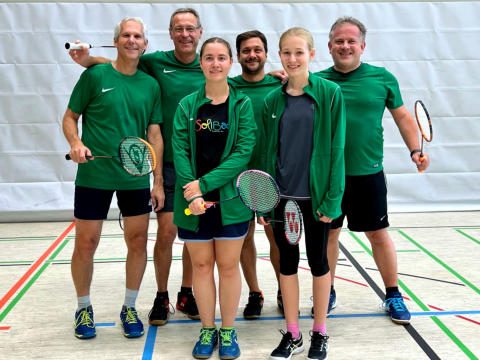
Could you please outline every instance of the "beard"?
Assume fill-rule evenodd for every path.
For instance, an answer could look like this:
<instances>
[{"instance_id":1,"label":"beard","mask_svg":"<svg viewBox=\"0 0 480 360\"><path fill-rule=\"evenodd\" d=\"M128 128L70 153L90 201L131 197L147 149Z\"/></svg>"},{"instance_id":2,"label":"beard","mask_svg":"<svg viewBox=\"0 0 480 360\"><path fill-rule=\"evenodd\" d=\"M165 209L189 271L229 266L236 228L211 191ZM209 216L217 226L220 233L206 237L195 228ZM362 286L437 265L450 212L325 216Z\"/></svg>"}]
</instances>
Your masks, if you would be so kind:
<instances>
[{"instance_id":1,"label":"beard","mask_svg":"<svg viewBox=\"0 0 480 360\"><path fill-rule=\"evenodd\" d=\"M264 63L263 63L256 61L252 61L248 63L252 63L257 63L258 65L259 66L255 69L252 69L247 66L248 62L242 63L241 62L242 72L243 72L250 75L256 75L262 72L264 68Z\"/></svg>"}]
</instances>

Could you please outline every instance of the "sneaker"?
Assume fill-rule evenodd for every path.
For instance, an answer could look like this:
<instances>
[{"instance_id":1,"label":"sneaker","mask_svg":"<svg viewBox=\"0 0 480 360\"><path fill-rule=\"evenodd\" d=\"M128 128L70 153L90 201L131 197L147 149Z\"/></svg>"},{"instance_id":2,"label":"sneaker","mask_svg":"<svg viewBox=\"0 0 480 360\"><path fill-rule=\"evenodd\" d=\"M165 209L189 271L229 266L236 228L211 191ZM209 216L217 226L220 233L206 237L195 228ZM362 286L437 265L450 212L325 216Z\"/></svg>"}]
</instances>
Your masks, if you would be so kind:
<instances>
[{"instance_id":1,"label":"sneaker","mask_svg":"<svg viewBox=\"0 0 480 360\"><path fill-rule=\"evenodd\" d=\"M168 297L157 297L154 301L153 306L149 313L148 317L148 321L150 325L157 326L165 325L168 321L169 316L173 312L170 312L170 305Z\"/></svg>"},{"instance_id":2,"label":"sneaker","mask_svg":"<svg viewBox=\"0 0 480 360\"><path fill-rule=\"evenodd\" d=\"M77 338L81 339L85 339L92 338L96 336L96 332L94 320L93 309L91 305L87 307L75 312L74 333Z\"/></svg>"},{"instance_id":3,"label":"sneaker","mask_svg":"<svg viewBox=\"0 0 480 360\"><path fill-rule=\"evenodd\" d=\"M191 319L195 320L199 320L200 318L199 312L197 306L195 298L193 294L194 293L186 293L178 292L177 298L176 309L177 309L184 313Z\"/></svg>"},{"instance_id":4,"label":"sneaker","mask_svg":"<svg viewBox=\"0 0 480 360\"><path fill-rule=\"evenodd\" d=\"M244 310L243 315L245 319L257 319L260 317L264 301L263 293L261 292L250 292L249 295L248 302Z\"/></svg>"},{"instance_id":5,"label":"sneaker","mask_svg":"<svg viewBox=\"0 0 480 360\"><path fill-rule=\"evenodd\" d=\"M211 357L214 349L217 344L218 340L218 331L214 328L201 328L199 339L196 343L192 352L193 357L197 359L206 359Z\"/></svg>"},{"instance_id":6,"label":"sneaker","mask_svg":"<svg viewBox=\"0 0 480 360\"><path fill-rule=\"evenodd\" d=\"M328 336L324 335L319 332L312 331L310 332L311 340L311 345L308 353L307 360L323 360L327 359L328 347Z\"/></svg>"},{"instance_id":7,"label":"sneaker","mask_svg":"<svg viewBox=\"0 0 480 360\"><path fill-rule=\"evenodd\" d=\"M279 330L283 336L281 341L277 348L273 350L270 356L269 360L278 360L291 359L292 355L294 355L302 352L304 349L303 340L300 332L300 339L294 339L290 332L284 332L283 330Z\"/></svg>"},{"instance_id":8,"label":"sneaker","mask_svg":"<svg viewBox=\"0 0 480 360\"><path fill-rule=\"evenodd\" d=\"M123 333L125 337L130 338L134 338L142 336L144 333L144 328L142 323L138 316L136 309L132 307L128 307L123 306L120 314L121 324L123 328Z\"/></svg>"},{"instance_id":9,"label":"sneaker","mask_svg":"<svg viewBox=\"0 0 480 360\"><path fill-rule=\"evenodd\" d=\"M400 292L393 292L385 300L382 305L385 311L389 312L392 321L398 324L410 324L411 315L404 302L402 296Z\"/></svg>"},{"instance_id":10,"label":"sneaker","mask_svg":"<svg viewBox=\"0 0 480 360\"><path fill-rule=\"evenodd\" d=\"M327 312L327 316L328 318L332 309L336 308L337 304L336 303L336 293L334 289L330 292L330 294ZM314 308L312 305L311 312L311 316L313 319L314 315Z\"/></svg>"},{"instance_id":11,"label":"sneaker","mask_svg":"<svg viewBox=\"0 0 480 360\"><path fill-rule=\"evenodd\" d=\"M282 294L280 290L278 290L277 293L277 305L279 309L279 310L284 317L284 312L283 299Z\"/></svg>"},{"instance_id":12,"label":"sneaker","mask_svg":"<svg viewBox=\"0 0 480 360\"><path fill-rule=\"evenodd\" d=\"M237 336L237 331L233 328L227 329L221 328L219 332L220 343L219 348L219 355L220 359L237 359L240 355L240 350L238 345Z\"/></svg>"}]
</instances>

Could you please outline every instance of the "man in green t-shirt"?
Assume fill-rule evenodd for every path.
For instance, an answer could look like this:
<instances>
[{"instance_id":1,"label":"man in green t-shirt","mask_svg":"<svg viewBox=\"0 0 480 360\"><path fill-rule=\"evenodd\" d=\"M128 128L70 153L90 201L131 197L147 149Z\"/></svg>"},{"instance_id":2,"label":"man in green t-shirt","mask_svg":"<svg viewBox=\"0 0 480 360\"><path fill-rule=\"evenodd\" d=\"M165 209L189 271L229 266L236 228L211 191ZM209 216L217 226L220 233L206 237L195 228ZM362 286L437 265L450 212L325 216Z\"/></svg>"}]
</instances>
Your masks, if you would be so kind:
<instances>
[{"instance_id":1,"label":"man in green t-shirt","mask_svg":"<svg viewBox=\"0 0 480 360\"><path fill-rule=\"evenodd\" d=\"M176 176L173 164L173 152L171 143L173 127L173 118L179 102L182 98L199 89L205 82L203 73L200 67L197 47L203 31L197 11L191 8L179 8L170 17L169 33L174 45L174 50L166 51L158 51L140 56L139 68L155 78L159 84L162 91L162 101L163 122L161 126L165 144L163 159L163 183L165 194L164 207L157 211L157 237L154 249L154 261L157 286L157 295L149 315L149 324L154 325L164 325L168 320L170 314L169 310L168 281L172 259L172 247L178 230L173 223L173 202ZM199 319L198 311L192 289L192 267L190 257L185 246L182 254L183 266L182 286L177 296L176 308L184 312L192 319ZM87 49L83 50L72 50L70 53L74 61L86 67L111 61L102 57L91 57Z\"/></svg>"},{"instance_id":2,"label":"man in green t-shirt","mask_svg":"<svg viewBox=\"0 0 480 360\"><path fill-rule=\"evenodd\" d=\"M83 340L96 335L93 311L89 295L93 272L93 257L99 242L103 223L106 218L113 194L116 192L119 207L124 217L125 239L128 251L126 266L126 286L125 299L120 315L124 336L131 338L143 335L144 329L135 309L135 302L146 266L147 254L147 240L149 217L153 202L154 208L163 207L164 195L160 168L154 171L154 184L151 193L149 177L135 177L124 171L118 159L95 158L91 155L117 155L120 141L127 136L148 138L158 157L162 158L163 142L159 125L162 121L160 88L154 79L136 68L140 57L148 45L145 26L140 18L125 18L115 26L114 43L118 54L115 61L88 69L83 72L73 91L63 119L64 134L71 147L70 158L79 164L75 184L74 212L76 228L75 244L71 264L71 270L79 304L75 316L75 336ZM82 115L82 136L79 138L78 123Z\"/></svg>"},{"instance_id":3,"label":"man in green t-shirt","mask_svg":"<svg viewBox=\"0 0 480 360\"><path fill-rule=\"evenodd\" d=\"M374 258L386 288L386 296L383 305L393 321L402 324L409 324L411 316L398 289L397 260L395 247L388 233L387 194L386 180L383 171L383 132L382 121L385 107L389 110L409 151L411 160L421 170L425 170L430 163L427 155L422 163L419 158L420 152L416 125L412 117L403 104L397 80L392 74L385 69L360 62L360 58L365 48L366 28L361 22L351 17L344 17L337 20L331 27L328 46L334 62L333 66L316 74L340 85L344 98L347 114L347 124L345 151L346 171L346 183L342 206L343 215L332 222L328 243L328 254L332 285L330 297L329 311L336 306L336 296L333 284L338 256L338 241L344 217L348 219L348 228L352 231L364 232L371 244Z\"/></svg>"},{"instance_id":4,"label":"man in green t-shirt","mask_svg":"<svg viewBox=\"0 0 480 360\"><path fill-rule=\"evenodd\" d=\"M236 39L237 58L242 68L242 74L228 80L231 85L248 95L252 102L257 128L256 136L257 142L249 164L249 169L259 169L262 155L258 153L263 125L262 121L264 100L268 93L281 85L280 80L270 75L265 75L264 66L267 59L268 46L266 36L256 29L239 34ZM249 288L249 298L243 313L245 319L256 319L260 316L263 305L264 298L259 286L256 271L256 264L257 254L254 241L255 221L252 220L242 248L240 260L245 279ZM274 240L271 226L265 226L265 232L270 244L270 259L277 278L277 299L278 305L283 313L283 305L279 283L279 255L278 248Z\"/></svg>"}]
</instances>

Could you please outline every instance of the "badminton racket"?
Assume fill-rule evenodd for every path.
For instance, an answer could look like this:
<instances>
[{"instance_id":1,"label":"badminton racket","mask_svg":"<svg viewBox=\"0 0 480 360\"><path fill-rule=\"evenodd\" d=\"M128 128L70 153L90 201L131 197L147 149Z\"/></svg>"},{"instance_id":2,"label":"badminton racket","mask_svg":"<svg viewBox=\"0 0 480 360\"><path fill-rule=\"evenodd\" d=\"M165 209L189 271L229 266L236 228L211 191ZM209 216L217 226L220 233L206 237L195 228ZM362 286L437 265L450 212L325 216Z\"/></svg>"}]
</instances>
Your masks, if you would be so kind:
<instances>
[{"instance_id":1,"label":"badminton racket","mask_svg":"<svg viewBox=\"0 0 480 360\"><path fill-rule=\"evenodd\" d=\"M283 220L270 220L267 222L275 222L284 223L284 227L285 235L287 242L291 245L297 245L301 239L302 233L303 216L297 202L293 200L288 200L285 205L284 212Z\"/></svg>"},{"instance_id":2,"label":"badminton racket","mask_svg":"<svg viewBox=\"0 0 480 360\"><path fill-rule=\"evenodd\" d=\"M417 123L422 136L421 140L421 144L420 157L419 159L422 163L424 160L423 151L424 145L424 141L431 142L433 138L433 132L431 120L428 112L425 106L421 100L417 100L415 103L415 114ZM423 172L423 170L419 170L419 172Z\"/></svg>"},{"instance_id":3,"label":"badminton racket","mask_svg":"<svg viewBox=\"0 0 480 360\"><path fill-rule=\"evenodd\" d=\"M240 197L245 206L254 212L267 213L277 206L280 199L280 195L278 187L274 179L268 174L259 170L248 170L238 175L236 183L237 195L233 197L219 201L211 202L205 202L202 208L207 209L220 203ZM184 210L187 216L192 214L189 208Z\"/></svg>"},{"instance_id":4,"label":"badminton racket","mask_svg":"<svg viewBox=\"0 0 480 360\"><path fill-rule=\"evenodd\" d=\"M65 45L65 49L70 50L90 49L91 48L115 48L115 46L113 45L103 46L99 46L93 45L86 43L76 43L66 42Z\"/></svg>"},{"instance_id":5,"label":"badminton racket","mask_svg":"<svg viewBox=\"0 0 480 360\"><path fill-rule=\"evenodd\" d=\"M87 159L101 158L110 159L118 158L126 171L132 175L137 176L144 176L149 174L155 170L156 166L156 156L153 147L146 141L140 138L134 137L126 137L120 142L119 146L118 155L96 155L86 156ZM71 160L70 154L65 155L66 160Z\"/></svg>"}]
</instances>

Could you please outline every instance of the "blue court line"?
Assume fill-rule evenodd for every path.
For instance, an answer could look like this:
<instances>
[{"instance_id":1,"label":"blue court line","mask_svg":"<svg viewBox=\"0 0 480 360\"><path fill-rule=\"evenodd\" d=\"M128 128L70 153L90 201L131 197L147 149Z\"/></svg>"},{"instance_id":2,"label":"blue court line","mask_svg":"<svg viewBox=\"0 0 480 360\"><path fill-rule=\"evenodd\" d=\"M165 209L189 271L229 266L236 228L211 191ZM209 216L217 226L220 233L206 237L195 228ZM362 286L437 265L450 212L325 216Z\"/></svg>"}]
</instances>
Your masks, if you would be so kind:
<instances>
[{"instance_id":1,"label":"blue court line","mask_svg":"<svg viewBox=\"0 0 480 360\"><path fill-rule=\"evenodd\" d=\"M98 327L106 327L115 326L115 322L109 322L107 323L95 323L95 326Z\"/></svg>"},{"instance_id":2,"label":"blue court line","mask_svg":"<svg viewBox=\"0 0 480 360\"><path fill-rule=\"evenodd\" d=\"M152 358L157 331L158 326L149 326L149 327L145 343L144 350L142 358L142 360L148 360L152 359Z\"/></svg>"},{"instance_id":3,"label":"blue court line","mask_svg":"<svg viewBox=\"0 0 480 360\"><path fill-rule=\"evenodd\" d=\"M158 326L149 326L148 334L146 338L142 360L151 360L152 358ZM480 310L472 310L468 311L435 311L411 312L411 316L433 316L456 315L480 314ZM381 317L390 316L386 311L381 313L339 314L333 314L329 315L329 319L334 318L353 318L376 317ZM268 317L261 317L255 320L247 320L243 318L236 318L235 322L250 322L254 323L260 321L284 320L284 316L272 316ZM168 323L173 324L183 324L200 323L200 320L195 320L186 319L182 320L169 320ZM310 315L306 315L304 316L299 316L299 319L312 319ZM216 318L214 322L221 322L221 318Z\"/></svg>"}]
</instances>

